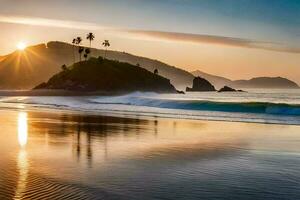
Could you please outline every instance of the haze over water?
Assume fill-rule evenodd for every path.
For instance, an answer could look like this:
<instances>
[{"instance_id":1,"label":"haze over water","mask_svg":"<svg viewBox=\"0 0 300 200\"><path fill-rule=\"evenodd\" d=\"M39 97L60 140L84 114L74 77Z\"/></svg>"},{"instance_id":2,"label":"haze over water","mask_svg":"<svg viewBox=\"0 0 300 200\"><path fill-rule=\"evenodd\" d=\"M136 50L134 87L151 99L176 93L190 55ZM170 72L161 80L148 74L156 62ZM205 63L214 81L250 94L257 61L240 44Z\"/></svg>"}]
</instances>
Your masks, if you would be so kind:
<instances>
[{"instance_id":1,"label":"haze over water","mask_svg":"<svg viewBox=\"0 0 300 200\"><path fill-rule=\"evenodd\" d=\"M288 125L252 124L246 123L202 121L134 117L129 118L124 116L114 117L64 112L35 112L22 109L16 110L2 110L0 114L0 149L1 153L0 162L0 199L113 199L255 199L300 199L300 193L300 144L300 127Z\"/></svg>"}]
</instances>

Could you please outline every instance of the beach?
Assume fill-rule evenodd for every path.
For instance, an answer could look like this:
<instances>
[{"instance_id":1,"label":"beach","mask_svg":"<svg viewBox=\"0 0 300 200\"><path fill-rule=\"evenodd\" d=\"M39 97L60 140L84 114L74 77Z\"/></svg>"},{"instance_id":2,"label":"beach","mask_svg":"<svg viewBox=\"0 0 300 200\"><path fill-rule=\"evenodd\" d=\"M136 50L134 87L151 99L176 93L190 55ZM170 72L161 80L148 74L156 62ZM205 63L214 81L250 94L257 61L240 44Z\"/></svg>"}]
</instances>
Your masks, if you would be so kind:
<instances>
[{"instance_id":1,"label":"beach","mask_svg":"<svg viewBox=\"0 0 300 200\"><path fill-rule=\"evenodd\" d=\"M300 0L169 0L165 1L137 0L85 0L0 0L0 192L0 200L300 200L300 10Z\"/></svg>"},{"instance_id":2,"label":"beach","mask_svg":"<svg viewBox=\"0 0 300 200\"><path fill-rule=\"evenodd\" d=\"M300 199L300 194L300 134L300 126L296 125L235 122L182 119L152 116L131 115L119 113L106 114L45 108L31 109L21 105L14 108L8 108L2 107L0 111L0 148L1 152L0 163L0 199L265 199Z\"/></svg>"}]
</instances>

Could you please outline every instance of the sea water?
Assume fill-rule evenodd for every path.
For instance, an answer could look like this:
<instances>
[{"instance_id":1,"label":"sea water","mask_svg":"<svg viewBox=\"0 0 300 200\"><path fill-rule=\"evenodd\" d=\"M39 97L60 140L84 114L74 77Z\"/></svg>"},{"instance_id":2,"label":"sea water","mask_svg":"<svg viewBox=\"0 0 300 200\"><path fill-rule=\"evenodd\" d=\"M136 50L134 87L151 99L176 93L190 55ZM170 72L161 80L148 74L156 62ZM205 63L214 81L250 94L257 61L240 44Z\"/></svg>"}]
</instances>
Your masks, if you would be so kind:
<instances>
[{"instance_id":1,"label":"sea water","mask_svg":"<svg viewBox=\"0 0 300 200\"><path fill-rule=\"evenodd\" d=\"M300 124L300 90L294 89L253 89L246 92L226 92L222 93L212 92L198 92L183 94L161 94L146 92L136 92L118 96L92 96L70 97L4 97L0 98L1 105L4 106L14 107L22 105L36 108L43 107L83 111L94 112L124 113L137 115L192 119L232 121L286 124Z\"/></svg>"}]
</instances>

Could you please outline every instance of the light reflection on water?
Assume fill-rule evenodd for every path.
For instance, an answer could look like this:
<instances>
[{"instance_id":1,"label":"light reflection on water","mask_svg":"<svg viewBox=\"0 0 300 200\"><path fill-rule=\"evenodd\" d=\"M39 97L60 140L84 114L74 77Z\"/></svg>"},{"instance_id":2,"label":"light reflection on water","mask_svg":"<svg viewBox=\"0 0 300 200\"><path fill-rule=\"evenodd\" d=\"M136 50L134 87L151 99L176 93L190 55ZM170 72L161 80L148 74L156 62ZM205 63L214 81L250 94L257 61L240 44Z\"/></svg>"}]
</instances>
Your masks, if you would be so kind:
<instances>
[{"instance_id":1,"label":"light reflection on water","mask_svg":"<svg viewBox=\"0 0 300 200\"><path fill-rule=\"evenodd\" d=\"M18 117L18 138L19 144L22 148L23 147L27 144L28 136L28 132L27 117L27 113L25 112L19 112Z\"/></svg>"},{"instance_id":2,"label":"light reflection on water","mask_svg":"<svg viewBox=\"0 0 300 200\"><path fill-rule=\"evenodd\" d=\"M22 199L23 194L26 192L27 179L29 166L27 157L26 146L28 138L28 126L27 113L25 112L19 112L18 117L18 140L20 147L20 149L18 153L17 163L17 167L19 175L18 176L18 180L15 194L14 199L17 200Z\"/></svg>"},{"instance_id":3,"label":"light reflection on water","mask_svg":"<svg viewBox=\"0 0 300 200\"><path fill-rule=\"evenodd\" d=\"M0 131L1 137L18 142L17 146L11 147L17 149L15 158L17 175L16 182L10 182L4 186L16 184L13 199L21 199L26 195L52 198L54 194L62 199L66 196L79 197L87 194L108 195L105 199L113 196L117 199L169 199L214 199L218 198L227 199L242 199L251 194L254 199L276 199L273 197L288 197L284 199L300 199L300 185L296 183L300 178L300 146L299 126L289 126L256 124L212 122L160 119L148 119L84 115L23 112L16 113L0 113L0 123L8 133L18 135L18 139L6 136ZM17 128L13 125L6 124L7 120L17 121ZM0 198L3 185L0 180ZM2 169L9 171L14 171L7 167Z\"/></svg>"}]
</instances>

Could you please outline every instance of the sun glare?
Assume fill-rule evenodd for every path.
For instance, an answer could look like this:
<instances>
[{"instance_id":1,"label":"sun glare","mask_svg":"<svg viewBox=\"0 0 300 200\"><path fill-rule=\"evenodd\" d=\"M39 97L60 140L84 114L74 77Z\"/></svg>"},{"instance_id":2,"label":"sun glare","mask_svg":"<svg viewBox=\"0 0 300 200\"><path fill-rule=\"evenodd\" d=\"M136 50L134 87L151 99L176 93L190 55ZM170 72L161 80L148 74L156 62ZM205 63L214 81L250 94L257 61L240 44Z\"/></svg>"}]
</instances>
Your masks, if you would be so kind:
<instances>
[{"instance_id":1,"label":"sun glare","mask_svg":"<svg viewBox=\"0 0 300 200\"><path fill-rule=\"evenodd\" d=\"M23 147L26 145L28 136L27 118L27 113L24 112L20 112L18 115L18 136L19 144L22 148Z\"/></svg>"},{"instance_id":2,"label":"sun glare","mask_svg":"<svg viewBox=\"0 0 300 200\"><path fill-rule=\"evenodd\" d=\"M17 45L18 50L23 50L27 47L25 43L23 42L19 42Z\"/></svg>"}]
</instances>

